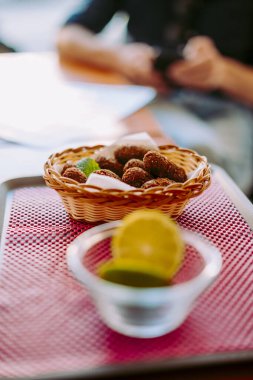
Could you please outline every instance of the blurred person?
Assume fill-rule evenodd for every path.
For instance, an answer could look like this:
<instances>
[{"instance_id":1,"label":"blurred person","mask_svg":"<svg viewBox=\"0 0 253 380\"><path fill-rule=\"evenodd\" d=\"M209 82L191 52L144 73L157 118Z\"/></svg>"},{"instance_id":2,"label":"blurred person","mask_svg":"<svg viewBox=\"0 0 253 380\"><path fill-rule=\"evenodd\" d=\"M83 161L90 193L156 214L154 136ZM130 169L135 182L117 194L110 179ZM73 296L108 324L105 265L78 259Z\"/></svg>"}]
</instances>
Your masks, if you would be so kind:
<instances>
[{"instance_id":1,"label":"blurred person","mask_svg":"<svg viewBox=\"0 0 253 380\"><path fill-rule=\"evenodd\" d=\"M253 183L252 150L253 118L252 114L253 98L253 41L251 27L251 20L253 16L253 2L249 0L173 0L152 0L144 2L140 0L92 0L87 8L71 16L61 30L58 37L58 52L64 57L75 59L105 69L113 70L123 75L134 83L152 86L162 93L169 93L169 97L157 100L152 108L166 133L173 138L177 144L197 150L201 154L205 154L211 161L224 167L246 193L251 192ZM128 32L127 44L111 44L99 38L98 34L118 11L125 11L129 17L127 28ZM170 52L167 64L162 61L162 67L156 66L160 51Z\"/></svg>"}]
</instances>

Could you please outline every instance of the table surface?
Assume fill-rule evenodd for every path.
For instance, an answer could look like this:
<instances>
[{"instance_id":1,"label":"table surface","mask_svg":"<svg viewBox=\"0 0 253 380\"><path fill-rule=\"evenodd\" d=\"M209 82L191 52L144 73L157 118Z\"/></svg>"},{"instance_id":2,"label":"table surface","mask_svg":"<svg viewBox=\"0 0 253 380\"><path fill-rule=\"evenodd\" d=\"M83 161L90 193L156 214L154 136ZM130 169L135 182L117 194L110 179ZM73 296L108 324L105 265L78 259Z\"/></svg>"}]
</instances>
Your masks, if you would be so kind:
<instances>
[{"instance_id":1,"label":"table surface","mask_svg":"<svg viewBox=\"0 0 253 380\"><path fill-rule=\"evenodd\" d=\"M0 68L6 70L5 75L9 77L9 87L15 92L15 83L12 82L12 74L13 70L25 76L29 82L29 72L25 64L28 54L33 56L40 64L33 67L37 74L43 77L45 81L50 80L50 76L47 75L47 71L43 71L43 63L50 66L56 76L60 78L64 82L78 79L87 82L110 84L129 84L125 79L113 73L99 71L89 67L84 67L79 64L58 60L54 53L20 53L16 54L4 54L0 55ZM0 148L0 182L15 177L31 176L40 174L41 166L47 157L45 152L41 152L10 144L1 143ZM158 374L139 375L136 377L131 376L131 379L180 379L195 379L199 378L212 379L253 379L253 363L242 364L237 363L235 358L234 364L219 366L212 366L212 370L205 368L200 368L190 371L186 369L179 371L170 372L170 375L165 373ZM146 131L160 144L171 142L163 134L158 124L148 109L142 109L124 120L127 130L131 133L142 131L144 126ZM17 153L19 155L21 164L18 169L15 165L6 167L6 162L12 162L13 158L17 157ZM0 96L3 97L5 92L10 89L0 88ZM13 110L15 110L15 104L13 104ZM1 65L2 61L6 64Z\"/></svg>"},{"instance_id":2,"label":"table surface","mask_svg":"<svg viewBox=\"0 0 253 380\"><path fill-rule=\"evenodd\" d=\"M4 107L4 97L9 96L16 91L16 87L15 78L19 77L24 78L27 84L37 76L42 80L46 87L47 82L50 89L50 82L52 78L57 78L61 84L70 83L74 81L80 81L92 83L111 84L129 84L124 78L114 73L100 71L75 63L61 61L55 53L20 53L14 54L9 53L0 55L0 77L6 79L1 83L0 90L1 106ZM1 156L0 165L0 183L14 177L22 177L42 174L43 165L49 155L52 151L43 150L29 148L0 140L0 152ZM164 136L158 124L152 114L146 107L120 121L125 125L125 133L136 133L145 130L159 144L169 143L173 142ZM12 108L15 110L17 99L14 97ZM20 159L18 169L16 163L16 156ZM26 91L30 91L23 88L23 96L26 97ZM9 163L8 168L5 163L8 161ZM13 158L13 165L10 164Z\"/></svg>"},{"instance_id":3,"label":"table surface","mask_svg":"<svg viewBox=\"0 0 253 380\"><path fill-rule=\"evenodd\" d=\"M126 79L118 74L112 72L104 71L99 70L92 67L86 66L85 67L81 64L76 62L68 61L59 59L60 68L61 72L65 74L65 79L78 78L86 82L109 84L130 84ZM147 108L144 108L139 111L125 119L124 121L129 132L129 133L133 133L143 131L143 126L145 126L145 131L149 133L159 144L167 143L167 142L171 143L173 141L166 137L163 133L158 124L151 113Z\"/></svg>"}]
</instances>

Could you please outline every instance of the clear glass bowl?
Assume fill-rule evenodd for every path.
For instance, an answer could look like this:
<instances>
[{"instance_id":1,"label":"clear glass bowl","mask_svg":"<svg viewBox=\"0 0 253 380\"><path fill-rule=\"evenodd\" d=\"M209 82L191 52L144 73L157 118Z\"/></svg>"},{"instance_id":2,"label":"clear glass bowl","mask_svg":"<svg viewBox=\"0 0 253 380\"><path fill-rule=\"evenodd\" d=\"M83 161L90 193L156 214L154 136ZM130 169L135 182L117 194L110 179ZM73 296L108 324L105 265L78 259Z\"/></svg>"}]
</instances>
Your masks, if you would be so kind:
<instances>
[{"instance_id":1,"label":"clear glass bowl","mask_svg":"<svg viewBox=\"0 0 253 380\"><path fill-rule=\"evenodd\" d=\"M186 252L183 265L170 286L155 288L137 288L117 284L101 279L96 273L97 265L111 257L110 246L110 239L121 222L115 221L97 226L85 232L76 238L68 248L67 253L68 266L76 278L89 289L101 317L106 325L116 331L128 336L148 338L161 336L175 329L185 320L192 308L195 301L199 296L217 277L221 271L222 263L221 255L218 249L205 240L201 236L186 230L182 230L182 235L186 245Z\"/></svg>"}]
</instances>

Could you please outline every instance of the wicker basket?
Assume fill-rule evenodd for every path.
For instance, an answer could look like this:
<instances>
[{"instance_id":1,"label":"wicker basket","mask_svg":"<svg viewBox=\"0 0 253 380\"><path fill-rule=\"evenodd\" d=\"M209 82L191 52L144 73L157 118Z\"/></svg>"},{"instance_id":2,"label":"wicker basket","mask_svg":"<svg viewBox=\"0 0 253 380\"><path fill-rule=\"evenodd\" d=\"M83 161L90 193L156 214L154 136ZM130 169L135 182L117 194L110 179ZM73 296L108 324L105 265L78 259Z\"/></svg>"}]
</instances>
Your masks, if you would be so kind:
<instances>
[{"instance_id":1,"label":"wicker basket","mask_svg":"<svg viewBox=\"0 0 253 380\"><path fill-rule=\"evenodd\" d=\"M202 168L196 178L190 179L183 183L178 183L172 184L166 187L157 187L149 189L139 189L128 191L109 189L102 189L94 186L78 183L74 180L61 176L56 167L64 164L68 161L76 162L85 157L91 156L104 146L100 145L91 147L81 147L74 149L68 149L50 156L44 166L45 173L44 178L47 185L58 192L61 197L67 212L74 220L92 222L116 220L120 219L133 210L140 208L152 208L159 209L164 212L175 218L181 215L186 205L190 199L199 195L210 185L211 170L205 157L199 156L196 152L171 145L159 146L159 152L172 160L176 164L184 169L188 173L198 168L201 163Z\"/></svg>"}]
</instances>

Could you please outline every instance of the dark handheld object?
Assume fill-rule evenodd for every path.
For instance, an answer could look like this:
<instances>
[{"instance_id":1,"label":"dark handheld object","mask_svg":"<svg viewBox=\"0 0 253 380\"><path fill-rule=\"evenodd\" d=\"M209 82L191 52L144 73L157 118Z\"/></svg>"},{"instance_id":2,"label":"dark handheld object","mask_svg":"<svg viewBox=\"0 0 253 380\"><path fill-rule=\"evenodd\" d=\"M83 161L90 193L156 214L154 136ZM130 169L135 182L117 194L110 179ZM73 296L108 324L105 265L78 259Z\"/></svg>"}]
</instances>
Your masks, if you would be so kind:
<instances>
[{"instance_id":1,"label":"dark handheld object","mask_svg":"<svg viewBox=\"0 0 253 380\"><path fill-rule=\"evenodd\" d=\"M155 70L162 72L165 72L169 65L178 60L184 59L183 54L183 47L179 47L175 49L161 49L159 53L154 62L154 66Z\"/></svg>"}]
</instances>

